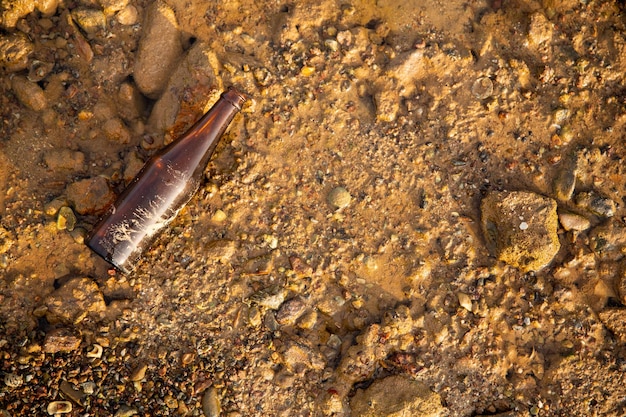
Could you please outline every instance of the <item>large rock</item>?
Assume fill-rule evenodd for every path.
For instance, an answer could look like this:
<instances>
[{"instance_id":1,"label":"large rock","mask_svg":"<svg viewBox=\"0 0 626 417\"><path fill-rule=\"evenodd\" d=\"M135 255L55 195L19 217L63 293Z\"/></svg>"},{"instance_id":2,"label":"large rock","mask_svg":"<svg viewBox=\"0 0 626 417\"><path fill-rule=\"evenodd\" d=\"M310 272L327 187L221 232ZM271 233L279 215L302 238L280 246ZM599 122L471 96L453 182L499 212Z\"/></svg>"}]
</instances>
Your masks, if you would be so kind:
<instances>
[{"instance_id":1,"label":"large rock","mask_svg":"<svg viewBox=\"0 0 626 417\"><path fill-rule=\"evenodd\" d=\"M181 109L181 103L185 101L184 95L189 95L201 97L208 102L216 100L221 89L221 83L215 75L215 69L219 63L216 55L207 45L201 42L196 42L189 50L174 71L161 97L155 104L149 118L148 127L151 132L159 135L173 128Z\"/></svg>"},{"instance_id":2,"label":"large rock","mask_svg":"<svg viewBox=\"0 0 626 417\"><path fill-rule=\"evenodd\" d=\"M482 215L482 226L487 242L500 260L525 272L539 270L548 265L560 249L560 245L557 233L558 218L556 200L527 192L506 192L493 192L483 199L481 207Z\"/></svg>"},{"instance_id":3,"label":"large rock","mask_svg":"<svg viewBox=\"0 0 626 417\"><path fill-rule=\"evenodd\" d=\"M176 66L183 51L180 31L174 11L162 1L157 1L147 8L143 29L143 34L139 44L133 75L138 87L143 94L150 98L155 99L159 97L166 85L171 74Z\"/></svg>"},{"instance_id":4,"label":"large rock","mask_svg":"<svg viewBox=\"0 0 626 417\"><path fill-rule=\"evenodd\" d=\"M79 277L71 279L47 297L45 301L48 310L46 318L53 323L61 322L71 324L78 323L84 319L87 315L91 315L99 316L106 308L103 295L98 286L92 279Z\"/></svg>"},{"instance_id":5,"label":"large rock","mask_svg":"<svg viewBox=\"0 0 626 417\"><path fill-rule=\"evenodd\" d=\"M350 402L353 417L407 417L411 416L434 417L443 416L445 409L441 403L439 395L433 392L425 384L397 375L378 380L365 390L358 390Z\"/></svg>"}]
</instances>

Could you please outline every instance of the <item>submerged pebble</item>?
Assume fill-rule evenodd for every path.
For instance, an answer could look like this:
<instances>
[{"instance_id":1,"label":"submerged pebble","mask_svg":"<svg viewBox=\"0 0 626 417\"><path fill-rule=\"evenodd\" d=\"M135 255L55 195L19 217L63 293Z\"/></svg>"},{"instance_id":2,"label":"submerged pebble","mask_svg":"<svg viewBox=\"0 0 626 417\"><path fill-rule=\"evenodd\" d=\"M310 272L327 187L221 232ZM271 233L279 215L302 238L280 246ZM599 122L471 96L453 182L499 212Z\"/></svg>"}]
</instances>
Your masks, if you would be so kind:
<instances>
[{"instance_id":1,"label":"submerged pebble","mask_svg":"<svg viewBox=\"0 0 626 417\"><path fill-rule=\"evenodd\" d=\"M328 202L336 208L341 209L347 207L351 202L352 197L345 187L339 186L330 191L328 198Z\"/></svg>"}]
</instances>

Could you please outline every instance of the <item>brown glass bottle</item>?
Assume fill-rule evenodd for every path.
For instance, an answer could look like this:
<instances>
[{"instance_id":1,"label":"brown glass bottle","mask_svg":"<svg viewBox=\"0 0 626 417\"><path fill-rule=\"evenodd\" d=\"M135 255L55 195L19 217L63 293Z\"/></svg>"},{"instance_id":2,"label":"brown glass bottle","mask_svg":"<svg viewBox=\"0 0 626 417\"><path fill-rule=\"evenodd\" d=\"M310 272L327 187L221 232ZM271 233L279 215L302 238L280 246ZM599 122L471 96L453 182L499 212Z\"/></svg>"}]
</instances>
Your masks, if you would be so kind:
<instances>
[{"instance_id":1,"label":"brown glass bottle","mask_svg":"<svg viewBox=\"0 0 626 417\"><path fill-rule=\"evenodd\" d=\"M151 157L146 164L100 220L89 237L86 244L93 250L124 273L128 273L132 271L141 255L153 242L159 231L167 225L196 192L200 184L205 169L220 138L237 112L245 101L245 96L234 89L229 89L203 117L182 136Z\"/></svg>"}]
</instances>

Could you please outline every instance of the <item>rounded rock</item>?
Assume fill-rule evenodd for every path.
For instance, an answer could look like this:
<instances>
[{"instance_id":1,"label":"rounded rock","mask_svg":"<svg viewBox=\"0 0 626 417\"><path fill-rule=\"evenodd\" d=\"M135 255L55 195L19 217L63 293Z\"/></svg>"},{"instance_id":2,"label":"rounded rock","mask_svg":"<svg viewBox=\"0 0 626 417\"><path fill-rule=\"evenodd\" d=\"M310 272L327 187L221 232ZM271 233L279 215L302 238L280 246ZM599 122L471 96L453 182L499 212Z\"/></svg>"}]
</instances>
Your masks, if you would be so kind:
<instances>
[{"instance_id":1,"label":"rounded rock","mask_svg":"<svg viewBox=\"0 0 626 417\"><path fill-rule=\"evenodd\" d=\"M35 111L41 111L47 107L47 101L44 92L38 84L30 81L25 77L21 76L15 76L12 81L12 89L19 101L27 107Z\"/></svg>"},{"instance_id":2,"label":"rounded rock","mask_svg":"<svg viewBox=\"0 0 626 417\"><path fill-rule=\"evenodd\" d=\"M352 197L345 187L340 186L335 188L329 193L328 198L328 202L336 208L341 209L347 207L351 202Z\"/></svg>"},{"instance_id":3,"label":"rounded rock","mask_svg":"<svg viewBox=\"0 0 626 417\"><path fill-rule=\"evenodd\" d=\"M177 64L183 51L180 30L173 10L162 1L157 1L148 7L144 24L143 36L140 41L133 76L139 89L149 98L155 99L160 96Z\"/></svg>"}]
</instances>

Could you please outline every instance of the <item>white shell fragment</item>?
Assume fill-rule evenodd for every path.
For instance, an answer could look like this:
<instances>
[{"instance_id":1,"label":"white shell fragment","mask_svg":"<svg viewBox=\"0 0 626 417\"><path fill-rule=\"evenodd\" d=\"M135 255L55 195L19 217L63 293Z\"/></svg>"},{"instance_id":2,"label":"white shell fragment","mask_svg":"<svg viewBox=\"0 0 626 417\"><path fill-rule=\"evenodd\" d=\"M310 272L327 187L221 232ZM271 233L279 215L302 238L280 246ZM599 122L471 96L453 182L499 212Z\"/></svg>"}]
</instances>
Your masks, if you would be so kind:
<instances>
[{"instance_id":1,"label":"white shell fragment","mask_svg":"<svg viewBox=\"0 0 626 417\"><path fill-rule=\"evenodd\" d=\"M47 408L47 412L49 415L53 415L69 413L72 411L72 406L71 402L67 401L54 401L49 404Z\"/></svg>"}]
</instances>

